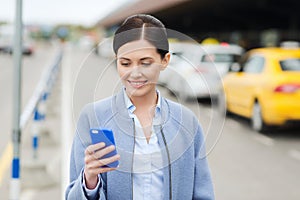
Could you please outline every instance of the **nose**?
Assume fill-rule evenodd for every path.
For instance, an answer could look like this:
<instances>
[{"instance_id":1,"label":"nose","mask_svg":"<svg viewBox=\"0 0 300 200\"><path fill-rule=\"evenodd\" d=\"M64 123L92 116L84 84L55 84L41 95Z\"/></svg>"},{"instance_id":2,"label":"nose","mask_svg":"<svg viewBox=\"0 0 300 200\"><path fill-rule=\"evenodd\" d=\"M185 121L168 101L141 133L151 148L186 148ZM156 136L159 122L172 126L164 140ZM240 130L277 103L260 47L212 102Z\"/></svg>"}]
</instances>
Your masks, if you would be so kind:
<instances>
[{"instance_id":1,"label":"nose","mask_svg":"<svg viewBox=\"0 0 300 200\"><path fill-rule=\"evenodd\" d=\"M130 72L130 77L132 78L136 78L134 79L141 77L142 75L141 70L139 66L134 66L132 69L131 74Z\"/></svg>"}]
</instances>

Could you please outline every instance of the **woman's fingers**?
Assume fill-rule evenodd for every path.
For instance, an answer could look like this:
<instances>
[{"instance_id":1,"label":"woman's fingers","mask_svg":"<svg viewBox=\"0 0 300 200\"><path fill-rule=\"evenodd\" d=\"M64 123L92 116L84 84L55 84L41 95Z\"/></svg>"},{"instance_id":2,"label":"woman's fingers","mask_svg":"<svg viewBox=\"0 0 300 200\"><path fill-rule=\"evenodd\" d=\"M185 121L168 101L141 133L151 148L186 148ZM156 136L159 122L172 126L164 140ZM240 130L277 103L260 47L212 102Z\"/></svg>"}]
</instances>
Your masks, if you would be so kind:
<instances>
[{"instance_id":1,"label":"woman's fingers","mask_svg":"<svg viewBox=\"0 0 300 200\"><path fill-rule=\"evenodd\" d=\"M97 176L99 174L104 173L110 171L116 170L118 168L103 167L105 166L120 159L120 155L117 154L117 155L107 158L98 160L94 160L85 165L85 172L89 177L93 176Z\"/></svg>"},{"instance_id":2,"label":"woman's fingers","mask_svg":"<svg viewBox=\"0 0 300 200\"><path fill-rule=\"evenodd\" d=\"M115 155L111 157L106 158L98 160L98 166L103 167L101 166L105 166L116 161L120 159L120 155L118 154L116 155Z\"/></svg>"},{"instance_id":3,"label":"woman's fingers","mask_svg":"<svg viewBox=\"0 0 300 200\"><path fill-rule=\"evenodd\" d=\"M105 146L105 143L101 142L93 145L88 146L85 151L85 163L84 172L86 177L86 181L89 183L93 182L98 175L99 174L111 171L116 169L117 168L112 168L106 167L107 165L116 161L120 159L120 155L115 155L107 158L103 158L103 155L104 156L111 152L115 150L115 146L111 145L112 146Z\"/></svg>"},{"instance_id":4,"label":"woman's fingers","mask_svg":"<svg viewBox=\"0 0 300 200\"><path fill-rule=\"evenodd\" d=\"M114 156L102 159L94 159L90 161L87 164L86 162L86 167L89 169L97 168L105 166L116 161L120 159L120 155L118 154L116 155L114 155Z\"/></svg>"},{"instance_id":5,"label":"woman's fingers","mask_svg":"<svg viewBox=\"0 0 300 200\"><path fill-rule=\"evenodd\" d=\"M118 154L111 157L106 158L102 158L106 155L115 150L115 146L114 145L106 146L105 148L105 143L101 142L93 145L88 146L85 151L85 163L86 167L84 167L88 170L91 170L96 169L98 172L99 168L100 168L116 161L120 159L120 155L118 155Z\"/></svg>"},{"instance_id":6,"label":"woman's fingers","mask_svg":"<svg viewBox=\"0 0 300 200\"><path fill-rule=\"evenodd\" d=\"M111 152L115 149L115 146L112 145L101 149L97 148L99 149L97 151L93 151L94 147L89 147L91 146L87 147L87 148L85 152L85 164L86 164L94 160L98 160L102 158L105 155ZM96 147L100 147L103 145L100 145ZM91 150L94 153L90 153Z\"/></svg>"},{"instance_id":7,"label":"woman's fingers","mask_svg":"<svg viewBox=\"0 0 300 200\"><path fill-rule=\"evenodd\" d=\"M103 157L105 155L113 151L114 149L115 151L115 146L113 145L109 146L108 146L100 150L97 151L92 155L96 158L94 159L99 159Z\"/></svg>"},{"instance_id":8,"label":"woman's fingers","mask_svg":"<svg viewBox=\"0 0 300 200\"><path fill-rule=\"evenodd\" d=\"M89 170L89 173L95 174L96 175L107 172L112 171L118 169L116 168L103 167L101 168L97 167L99 168L94 168Z\"/></svg>"},{"instance_id":9,"label":"woman's fingers","mask_svg":"<svg viewBox=\"0 0 300 200\"><path fill-rule=\"evenodd\" d=\"M101 142L96 144L90 145L88 146L85 151L85 155L91 155L95 153L95 151L99 150L105 147L105 143L103 142Z\"/></svg>"}]
</instances>

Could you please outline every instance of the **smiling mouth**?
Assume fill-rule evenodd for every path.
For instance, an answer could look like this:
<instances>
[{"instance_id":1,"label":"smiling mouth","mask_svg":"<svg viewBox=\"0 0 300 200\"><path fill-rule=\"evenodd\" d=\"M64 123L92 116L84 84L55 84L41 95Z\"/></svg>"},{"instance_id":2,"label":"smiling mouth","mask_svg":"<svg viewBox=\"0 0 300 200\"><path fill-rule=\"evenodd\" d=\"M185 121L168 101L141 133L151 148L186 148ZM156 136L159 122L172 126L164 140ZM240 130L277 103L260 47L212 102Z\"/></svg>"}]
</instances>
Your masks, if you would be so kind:
<instances>
[{"instance_id":1,"label":"smiling mouth","mask_svg":"<svg viewBox=\"0 0 300 200\"><path fill-rule=\"evenodd\" d=\"M148 81L130 81L128 80L129 83L132 87L137 88L143 87L147 82Z\"/></svg>"}]
</instances>

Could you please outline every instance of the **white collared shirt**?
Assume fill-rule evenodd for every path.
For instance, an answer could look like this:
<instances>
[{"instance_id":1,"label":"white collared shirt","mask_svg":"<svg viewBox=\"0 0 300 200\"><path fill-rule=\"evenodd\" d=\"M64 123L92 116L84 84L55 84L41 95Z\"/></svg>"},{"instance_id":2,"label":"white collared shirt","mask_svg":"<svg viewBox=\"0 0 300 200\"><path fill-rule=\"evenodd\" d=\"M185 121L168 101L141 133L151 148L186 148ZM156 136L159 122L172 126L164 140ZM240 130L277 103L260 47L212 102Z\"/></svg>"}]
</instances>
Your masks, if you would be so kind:
<instances>
[{"instance_id":1,"label":"white collared shirt","mask_svg":"<svg viewBox=\"0 0 300 200\"><path fill-rule=\"evenodd\" d=\"M155 113L152 126L152 133L148 144L141 125L137 117L134 113L135 107L130 100L125 91L124 90L124 95L125 101L128 111L130 117L134 119L136 132L135 142L135 146L133 166L133 194L134 200L159 200L163 199L163 172L160 168L162 162L162 158L160 148L156 134L154 131L153 125L160 124L161 118L161 97L159 91L157 91L158 97L158 101L155 109Z\"/></svg>"}]
</instances>

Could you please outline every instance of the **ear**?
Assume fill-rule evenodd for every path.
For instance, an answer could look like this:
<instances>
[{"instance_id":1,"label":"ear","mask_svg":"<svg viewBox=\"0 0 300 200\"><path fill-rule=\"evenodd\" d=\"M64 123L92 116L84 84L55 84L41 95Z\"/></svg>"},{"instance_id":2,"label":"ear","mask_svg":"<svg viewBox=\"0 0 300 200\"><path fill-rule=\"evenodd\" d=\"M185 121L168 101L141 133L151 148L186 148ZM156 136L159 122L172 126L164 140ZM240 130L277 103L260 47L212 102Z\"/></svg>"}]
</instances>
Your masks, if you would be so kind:
<instances>
[{"instance_id":1,"label":"ear","mask_svg":"<svg viewBox=\"0 0 300 200\"><path fill-rule=\"evenodd\" d=\"M161 71L162 71L168 66L170 59L170 55L171 57L170 53L166 53L168 54L165 54L165 56L162 60Z\"/></svg>"}]
</instances>

